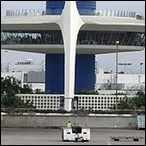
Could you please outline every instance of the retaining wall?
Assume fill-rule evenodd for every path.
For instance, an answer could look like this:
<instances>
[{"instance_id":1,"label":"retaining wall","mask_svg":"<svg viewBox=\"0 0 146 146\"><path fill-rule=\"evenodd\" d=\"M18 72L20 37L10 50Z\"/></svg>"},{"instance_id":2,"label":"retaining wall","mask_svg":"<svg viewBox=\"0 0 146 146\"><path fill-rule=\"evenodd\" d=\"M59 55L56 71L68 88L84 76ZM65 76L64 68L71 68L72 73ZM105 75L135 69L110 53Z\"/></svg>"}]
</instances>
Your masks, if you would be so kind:
<instances>
[{"instance_id":1,"label":"retaining wall","mask_svg":"<svg viewBox=\"0 0 146 146\"><path fill-rule=\"evenodd\" d=\"M66 126L66 124L69 120L73 123L76 123L76 125L79 125L83 127L98 128L128 128L133 129L137 128L137 121L136 116L129 115L127 116L117 115L119 116L105 116L101 115L95 116L60 116L36 115L1 115L1 127L61 127Z\"/></svg>"}]
</instances>

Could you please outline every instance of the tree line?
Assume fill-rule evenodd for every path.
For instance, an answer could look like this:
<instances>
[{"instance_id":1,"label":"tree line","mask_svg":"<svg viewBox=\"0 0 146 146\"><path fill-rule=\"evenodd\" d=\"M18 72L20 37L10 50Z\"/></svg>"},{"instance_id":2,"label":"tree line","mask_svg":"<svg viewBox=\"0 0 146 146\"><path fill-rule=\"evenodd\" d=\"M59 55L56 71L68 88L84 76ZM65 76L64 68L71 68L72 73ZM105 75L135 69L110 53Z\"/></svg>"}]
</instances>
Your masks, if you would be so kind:
<instances>
[{"instance_id":1,"label":"tree line","mask_svg":"<svg viewBox=\"0 0 146 146\"><path fill-rule=\"evenodd\" d=\"M2 78L1 76L1 108L34 108L32 102L28 101L25 104L18 96L17 98L16 94L31 94L35 93L36 94L41 94L45 92L42 92L38 89L37 89L34 91L32 90L30 86L26 84L26 85L24 84L22 88L21 82L13 77L7 76L6 78ZM143 90L138 90L134 98L131 99L127 97L126 96L125 100L121 100L118 104L118 109L145 109L145 91ZM83 91L79 91L78 94L84 94L96 95L100 94L96 91L91 91L81 90ZM115 109L115 105L111 108L111 109Z\"/></svg>"},{"instance_id":2,"label":"tree line","mask_svg":"<svg viewBox=\"0 0 146 146\"><path fill-rule=\"evenodd\" d=\"M23 87L21 87L21 82L13 77L7 76L6 78L2 78L1 76L1 108L33 108L32 103L31 104L28 100L25 104L18 96L17 98L16 94L25 94L25 93L29 94L33 93L33 90L28 86L30 85L23 85Z\"/></svg>"}]
</instances>

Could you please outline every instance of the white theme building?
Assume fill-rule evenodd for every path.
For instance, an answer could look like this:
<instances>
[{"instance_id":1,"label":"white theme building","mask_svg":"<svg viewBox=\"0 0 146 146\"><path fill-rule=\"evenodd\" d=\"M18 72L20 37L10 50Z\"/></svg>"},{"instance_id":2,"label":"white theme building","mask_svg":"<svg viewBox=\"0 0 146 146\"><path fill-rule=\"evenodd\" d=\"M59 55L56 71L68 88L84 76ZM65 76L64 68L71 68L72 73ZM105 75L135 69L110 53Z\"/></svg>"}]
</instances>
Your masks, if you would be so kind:
<instances>
[{"instance_id":1,"label":"white theme building","mask_svg":"<svg viewBox=\"0 0 146 146\"><path fill-rule=\"evenodd\" d=\"M56 92L64 94L65 102L65 110L70 111L72 108L72 101L78 89L94 89L95 80L94 79L94 61L95 54L112 53L117 52L117 44L118 46L118 52L140 51L144 49L145 43L145 21L142 16L137 16L135 12L113 11L97 11L95 8L95 11L91 9L92 14L88 13L88 5L84 5L86 1L57 1L60 2L66 2L61 9L61 14L55 13L57 14L52 13L57 9L54 9L54 4L46 13L39 13L39 11L35 12L30 10L20 11L7 11L7 16L1 20L1 48L4 49L22 51L42 53L46 53L46 66L45 87L46 91L51 88L52 93ZM81 7L84 13L79 13L78 6L78 2L82 3ZM93 2L93 7L96 1L89 1L89 4ZM47 1L48 5L52 3L54 1ZM57 66L55 69L59 69L54 71L54 65ZM117 40L120 43L116 44ZM57 82L56 79L61 79ZM83 6L87 6L84 9ZM85 61L87 65L85 65Z\"/></svg>"}]
</instances>

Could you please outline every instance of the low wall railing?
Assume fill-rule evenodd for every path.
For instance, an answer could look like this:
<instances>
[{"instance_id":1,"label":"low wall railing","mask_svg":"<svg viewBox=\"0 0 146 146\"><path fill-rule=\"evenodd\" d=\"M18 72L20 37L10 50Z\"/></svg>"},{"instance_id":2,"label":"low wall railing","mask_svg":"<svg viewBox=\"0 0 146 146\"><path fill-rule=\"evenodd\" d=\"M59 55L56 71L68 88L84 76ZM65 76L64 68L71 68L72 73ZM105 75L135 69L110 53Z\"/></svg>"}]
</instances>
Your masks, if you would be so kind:
<instances>
[{"instance_id":1,"label":"low wall railing","mask_svg":"<svg viewBox=\"0 0 146 146\"><path fill-rule=\"evenodd\" d=\"M99 110L110 110L116 103L116 95L74 95L73 101L72 104L72 108L75 109L83 109L96 111ZM34 107L35 105L36 109L45 110L58 110L64 107L64 95L62 94L17 94L17 96L21 98L24 102L29 101L33 103L33 105ZM128 96L122 95L118 95L117 97L117 101L120 102L120 101L125 99L126 98L133 98L136 96L132 95L126 95Z\"/></svg>"},{"instance_id":2,"label":"low wall railing","mask_svg":"<svg viewBox=\"0 0 146 146\"><path fill-rule=\"evenodd\" d=\"M60 15L62 12L62 10L58 9L54 9L53 12L50 8L50 10L36 9L18 9L20 10L14 9L16 10L6 10L6 16L24 16L39 15ZM100 16L117 17L129 17L133 18L144 19L143 16L139 15L136 15L136 12L128 11L112 10L93 10L95 11L91 11L93 12L87 15L91 15ZM84 14L84 10L85 12L84 8L83 10L80 10L81 15L86 15L88 14Z\"/></svg>"}]
</instances>

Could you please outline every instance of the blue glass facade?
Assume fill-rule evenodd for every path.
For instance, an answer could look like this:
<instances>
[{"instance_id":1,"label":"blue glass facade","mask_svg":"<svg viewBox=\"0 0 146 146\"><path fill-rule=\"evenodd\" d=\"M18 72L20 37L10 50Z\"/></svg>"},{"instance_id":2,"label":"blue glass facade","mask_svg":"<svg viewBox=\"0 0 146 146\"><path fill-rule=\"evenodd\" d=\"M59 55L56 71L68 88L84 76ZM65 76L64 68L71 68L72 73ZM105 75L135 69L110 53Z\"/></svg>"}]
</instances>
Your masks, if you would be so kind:
<instances>
[{"instance_id":1,"label":"blue glass facade","mask_svg":"<svg viewBox=\"0 0 146 146\"><path fill-rule=\"evenodd\" d=\"M94 90L95 80L95 55L82 54L78 54L77 56L76 54L76 69L75 76L76 74L75 81L75 93L76 93L82 90Z\"/></svg>"},{"instance_id":2,"label":"blue glass facade","mask_svg":"<svg viewBox=\"0 0 146 146\"><path fill-rule=\"evenodd\" d=\"M63 94L64 92L64 55L62 54L47 54L46 57L46 84L45 89L47 93L53 94L57 93L58 94ZM95 55L79 54L78 54L76 56L76 61L75 80L75 93L82 90L94 90L95 78L94 67L95 69Z\"/></svg>"},{"instance_id":3,"label":"blue glass facade","mask_svg":"<svg viewBox=\"0 0 146 146\"><path fill-rule=\"evenodd\" d=\"M62 13L62 9L64 8L65 1L46 1L46 10L47 14L52 15L60 15Z\"/></svg>"},{"instance_id":4,"label":"blue glass facade","mask_svg":"<svg viewBox=\"0 0 146 146\"><path fill-rule=\"evenodd\" d=\"M64 55L52 54L46 54L46 92L53 93L63 94L64 92ZM76 62L75 81L75 93L76 93L81 90L94 90L95 78L94 68L95 56L93 55L89 55L77 54L76 57ZM79 11L79 14L84 15L91 15L93 14L95 9L96 9L96 1L77 1L77 7ZM65 1L46 1L46 10L47 14L54 15L59 15L61 14L64 7Z\"/></svg>"},{"instance_id":5,"label":"blue glass facade","mask_svg":"<svg viewBox=\"0 0 146 146\"><path fill-rule=\"evenodd\" d=\"M94 10L96 9L96 1L76 1L78 10L79 10L79 14L84 15L90 15L94 14ZM48 14L56 15L60 15L62 12L63 7L64 9L65 1L46 1L46 10Z\"/></svg>"},{"instance_id":6,"label":"blue glass facade","mask_svg":"<svg viewBox=\"0 0 146 146\"><path fill-rule=\"evenodd\" d=\"M79 14L82 15L91 15L95 13L96 7L96 1L77 1L76 4L77 2L77 7L79 11Z\"/></svg>"},{"instance_id":7,"label":"blue glass facade","mask_svg":"<svg viewBox=\"0 0 146 146\"><path fill-rule=\"evenodd\" d=\"M45 78L45 90L47 93L54 94L63 94L64 92L64 55L62 54L46 54L46 62L45 60L46 64L45 67L46 67Z\"/></svg>"}]
</instances>

